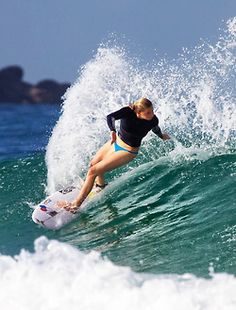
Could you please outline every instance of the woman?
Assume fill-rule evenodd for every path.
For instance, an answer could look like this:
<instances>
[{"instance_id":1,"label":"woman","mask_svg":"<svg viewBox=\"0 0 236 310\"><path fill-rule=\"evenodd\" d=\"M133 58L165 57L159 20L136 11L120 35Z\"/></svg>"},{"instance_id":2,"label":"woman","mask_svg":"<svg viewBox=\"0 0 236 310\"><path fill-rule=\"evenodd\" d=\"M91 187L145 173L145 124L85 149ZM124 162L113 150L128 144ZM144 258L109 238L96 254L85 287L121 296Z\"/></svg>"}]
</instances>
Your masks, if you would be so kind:
<instances>
[{"instance_id":1,"label":"woman","mask_svg":"<svg viewBox=\"0 0 236 310\"><path fill-rule=\"evenodd\" d=\"M170 139L169 135L161 132L161 130L158 125L159 121L153 111L153 106L151 101L145 98L142 98L132 104L108 115L107 118L107 123L111 133L111 140L104 144L92 160L84 183L82 187L79 195L74 202L70 203L64 201L58 204L60 206L71 212L75 213L86 198L92 189L96 178L96 187L101 189L105 187L104 173L126 164L133 160L137 156L143 137L151 130L162 139L165 140ZM117 120L120 119L120 129L117 135L115 125L115 120Z\"/></svg>"}]
</instances>

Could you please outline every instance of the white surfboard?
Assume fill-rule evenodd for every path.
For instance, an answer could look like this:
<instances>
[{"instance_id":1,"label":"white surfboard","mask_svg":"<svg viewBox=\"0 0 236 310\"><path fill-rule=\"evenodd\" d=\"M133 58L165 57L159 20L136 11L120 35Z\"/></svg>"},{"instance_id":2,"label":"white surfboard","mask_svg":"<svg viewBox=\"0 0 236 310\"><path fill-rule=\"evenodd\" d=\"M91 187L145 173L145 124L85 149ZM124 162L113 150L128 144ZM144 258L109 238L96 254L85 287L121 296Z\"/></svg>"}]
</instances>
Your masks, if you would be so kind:
<instances>
[{"instance_id":1,"label":"white surfboard","mask_svg":"<svg viewBox=\"0 0 236 310\"><path fill-rule=\"evenodd\" d=\"M84 209L87 203L98 194L97 188L93 188L92 190L77 212L75 214L57 206L58 201L66 201L71 202L75 200L78 195L80 191L81 186L77 187L75 186L71 186L64 189L58 191L51 195L34 207L34 210L32 216L33 221L37 224L49 229L55 230L59 229L73 220L77 217L82 209Z\"/></svg>"}]
</instances>

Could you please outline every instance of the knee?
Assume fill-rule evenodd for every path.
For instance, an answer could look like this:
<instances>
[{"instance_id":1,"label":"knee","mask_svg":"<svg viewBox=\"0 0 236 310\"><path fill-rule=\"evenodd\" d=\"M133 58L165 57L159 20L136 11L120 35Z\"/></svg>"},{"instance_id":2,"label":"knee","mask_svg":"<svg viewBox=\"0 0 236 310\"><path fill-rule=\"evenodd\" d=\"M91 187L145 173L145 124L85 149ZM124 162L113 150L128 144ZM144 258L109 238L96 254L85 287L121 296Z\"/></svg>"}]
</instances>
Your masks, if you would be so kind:
<instances>
[{"instance_id":1,"label":"knee","mask_svg":"<svg viewBox=\"0 0 236 310\"><path fill-rule=\"evenodd\" d=\"M96 167L93 165L91 165L88 171L88 175L91 176L92 176L96 177L97 175Z\"/></svg>"},{"instance_id":2,"label":"knee","mask_svg":"<svg viewBox=\"0 0 236 310\"><path fill-rule=\"evenodd\" d=\"M97 162L95 158L94 158L90 161L89 166L90 167L94 166Z\"/></svg>"},{"instance_id":3,"label":"knee","mask_svg":"<svg viewBox=\"0 0 236 310\"><path fill-rule=\"evenodd\" d=\"M92 159L89 164L89 167L91 167L97 164L100 160L98 159Z\"/></svg>"}]
</instances>

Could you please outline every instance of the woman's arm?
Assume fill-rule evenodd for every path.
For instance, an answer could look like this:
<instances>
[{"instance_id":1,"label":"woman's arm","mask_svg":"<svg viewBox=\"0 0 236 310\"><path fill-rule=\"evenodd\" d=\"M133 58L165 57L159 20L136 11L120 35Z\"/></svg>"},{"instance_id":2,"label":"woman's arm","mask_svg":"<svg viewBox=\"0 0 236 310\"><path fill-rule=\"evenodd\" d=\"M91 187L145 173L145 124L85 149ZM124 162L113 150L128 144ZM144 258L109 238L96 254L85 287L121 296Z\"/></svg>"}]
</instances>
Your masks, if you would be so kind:
<instances>
[{"instance_id":1,"label":"woman's arm","mask_svg":"<svg viewBox=\"0 0 236 310\"><path fill-rule=\"evenodd\" d=\"M107 114L107 121L108 127L109 127L111 131L116 132L115 124L115 120L116 120L127 117L131 110L129 107L124 107L119 110L109 114L108 116Z\"/></svg>"},{"instance_id":2,"label":"woman's arm","mask_svg":"<svg viewBox=\"0 0 236 310\"><path fill-rule=\"evenodd\" d=\"M112 117L112 113L108 115L107 116L107 122L109 129L110 127L111 132L116 132L115 123L115 119L113 115Z\"/></svg>"},{"instance_id":3,"label":"woman's arm","mask_svg":"<svg viewBox=\"0 0 236 310\"><path fill-rule=\"evenodd\" d=\"M159 136L162 140L167 140L171 139L169 135L166 133L162 133L162 132L159 126L157 126L159 125L155 126L152 130L155 134Z\"/></svg>"},{"instance_id":4,"label":"woman's arm","mask_svg":"<svg viewBox=\"0 0 236 310\"><path fill-rule=\"evenodd\" d=\"M161 130L159 126L157 124L152 130L154 133L162 139L163 139L163 135Z\"/></svg>"}]
</instances>

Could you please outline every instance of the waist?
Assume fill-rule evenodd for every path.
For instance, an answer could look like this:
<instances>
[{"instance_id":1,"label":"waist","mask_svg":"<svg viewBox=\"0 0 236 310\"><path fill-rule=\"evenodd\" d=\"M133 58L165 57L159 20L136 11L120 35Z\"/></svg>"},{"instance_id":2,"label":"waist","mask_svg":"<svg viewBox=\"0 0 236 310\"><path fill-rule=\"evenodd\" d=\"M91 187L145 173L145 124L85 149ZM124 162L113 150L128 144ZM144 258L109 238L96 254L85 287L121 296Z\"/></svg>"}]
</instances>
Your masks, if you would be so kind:
<instances>
[{"instance_id":1,"label":"waist","mask_svg":"<svg viewBox=\"0 0 236 310\"><path fill-rule=\"evenodd\" d=\"M125 130L124 130L121 126L118 134L122 141L128 145L129 147L138 148L140 147L141 143L143 137L140 135L136 135L138 134L131 133Z\"/></svg>"},{"instance_id":2,"label":"waist","mask_svg":"<svg viewBox=\"0 0 236 310\"><path fill-rule=\"evenodd\" d=\"M133 147L129 145L122 140L120 136L117 135L117 143L122 147L128 150L129 151L133 152L137 152L139 151L139 147Z\"/></svg>"}]
</instances>

